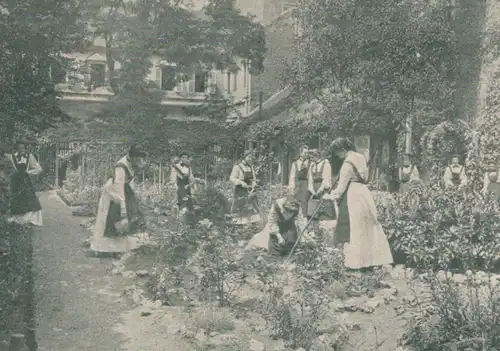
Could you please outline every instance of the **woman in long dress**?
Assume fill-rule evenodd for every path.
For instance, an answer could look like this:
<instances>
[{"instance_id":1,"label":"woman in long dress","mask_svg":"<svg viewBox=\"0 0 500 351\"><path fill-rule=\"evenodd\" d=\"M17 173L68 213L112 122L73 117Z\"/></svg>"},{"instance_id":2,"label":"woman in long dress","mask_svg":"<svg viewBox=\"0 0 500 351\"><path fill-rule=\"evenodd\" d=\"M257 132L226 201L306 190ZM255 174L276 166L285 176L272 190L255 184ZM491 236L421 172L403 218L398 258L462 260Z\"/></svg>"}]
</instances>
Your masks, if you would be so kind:
<instances>
[{"instance_id":1,"label":"woman in long dress","mask_svg":"<svg viewBox=\"0 0 500 351\"><path fill-rule=\"evenodd\" d=\"M293 162L290 170L289 181L289 187L290 191L301 205L302 214L307 217L307 206L309 201L310 195L308 187L308 177L310 165L309 152L309 147L306 145L302 145L300 148L300 154L298 159Z\"/></svg>"},{"instance_id":2,"label":"woman in long dress","mask_svg":"<svg viewBox=\"0 0 500 351\"><path fill-rule=\"evenodd\" d=\"M10 201L9 208L11 217L10 220L21 224L31 224L37 226L43 226L42 213L42 208L29 175L37 175L42 172L42 168L32 154L27 152L25 144L19 141L16 145L16 151L9 156L13 169L10 179Z\"/></svg>"},{"instance_id":3,"label":"woman in long dress","mask_svg":"<svg viewBox=\"0 0 500 351\"><path fill-rule=\"evenodd\" d=\"M241 224L254 221L253 214L257 213L261 217L260 221L265 222L261 212L257 197L255 192L257 184L256 173L253 165L254 155L252 151L247 150L242 161L238 164L234 165L230 177L230 181L233 186L233 199L231 207L231 215L235 217L234 221ZM251 212L249 209L249 204L251 208Z\"/></svg>"},{"instance_id":4,"label":"woman in long dress","mask_svg":"<svg viewBox=\"0 0 500 351\"><path fill-rule=\"evenodd\" d=\"M170 183L175 186L176 191L177 195L177 202L181 215L193 210L192 187L194 185L195 179L192 172L189 156L185 153L180 155L180 162L175 163L172 167Z\"/></svg>"},{"instance_id":5,"label":"woman in long dress","mask_svg":"<svg viewBox=\"0 0 500 351\"><path fill-rule=\"evenodd\" d=\"M362 154L355 152L353 144L345 138L338 138L331 145L331 153L344 160L340 171L338 185L330 194L325 195L325 198L339 202L339 211L337 224L334 235L334 243L344 244L345 267L352 269L360 269L390 264L394 262L387 238L378 220L376 207L371 193L366 184L368 180L369 173L365 158Z\"/></svg>"},{"instance_id":6,"label":"woman in long dress","mask_svg":"<svg viewBox=\"0 0 500 351\"><path fill-rule=\"evenodd\" d=\"M447 188L457 188L455 189L463 188L467 183L467 178L466 171L464 166L460 165L459 160L459 156L455 154L452 158L451 163L448 167L446 167L443 179L444 186Z\"/></svg>"},{"instance_id":7,"label":"woman in long dress","mask_svg":"<svg viewBox=\"0 0 500 351\"><path fill-rule=\"evenodd\" d=\"M420 174L416 165L411 162L411 154L406 154L403 160L403 165L399 168L399 172L398 176L399 180L399 192L403 194L408 192L411 188L411 184L420 180Z\"/></svg>"},{"instance_id":8,"label":"woman in long dress","mask_svg":"<svg viewBox=\"0 0 500 351\"><path fill-rule=\"evenodd\" d=\"M132 146L127 155L122 158L115 164L113 177L108 180L104 186L103 190L99 203L97 216L93 234L91 241L90 249L97 253L124 253L135 249L140 246L140 239L133 235L139 233L144 227L144 218L140 210L138 201L133 188L133 183L135 175L134 168L142 165L145 154L134 146Z\"/></svg>"},{"instance_id":9,"label":"woman in long dress","mask_svg":"<svg viewBox=\"0 0 500 351\"><path fill-rule=\"evenodd\" d=\"M335 226L336 212L334 202L326 199L322 201L323 195L330 192L332 185L332 170L330 161L317 150L311 150L312 161L308 173L308 189L310 193L310 196L306 215L309 219L314 216L314 220L318 222L319 227L327 231L331 231Z\"/></svg>"}]
</instances>

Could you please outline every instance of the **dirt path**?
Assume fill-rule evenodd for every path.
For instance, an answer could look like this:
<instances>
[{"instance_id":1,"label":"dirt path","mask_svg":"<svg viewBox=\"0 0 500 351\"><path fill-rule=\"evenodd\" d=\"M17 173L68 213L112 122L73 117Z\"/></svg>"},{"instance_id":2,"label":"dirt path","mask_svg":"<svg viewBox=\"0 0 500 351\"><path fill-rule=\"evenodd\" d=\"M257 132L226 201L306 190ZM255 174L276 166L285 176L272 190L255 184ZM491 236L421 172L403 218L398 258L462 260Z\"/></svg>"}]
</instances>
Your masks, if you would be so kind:
<instances>
[{"instance_id":1,"label":"dirt path","mask_svg":"<svg viewBox=\"0 0 500 351\"><path fill-rule=\"evenodd\" d=\"M81 218L73 217L69 208L57 198L54 192L44 192L39 194L44 212L44 227L35 230L34 239L34 258L37 313L37 336L40 350L55 351L123 351L124 337L113 331L113 326L120 322L118 316L127 311L128 306L121 294L127 283L122 277L110 275L113 262L109 259L90 258L82 247L82 243L87 235L80 226Z\"/></svg>"}]
</instances>

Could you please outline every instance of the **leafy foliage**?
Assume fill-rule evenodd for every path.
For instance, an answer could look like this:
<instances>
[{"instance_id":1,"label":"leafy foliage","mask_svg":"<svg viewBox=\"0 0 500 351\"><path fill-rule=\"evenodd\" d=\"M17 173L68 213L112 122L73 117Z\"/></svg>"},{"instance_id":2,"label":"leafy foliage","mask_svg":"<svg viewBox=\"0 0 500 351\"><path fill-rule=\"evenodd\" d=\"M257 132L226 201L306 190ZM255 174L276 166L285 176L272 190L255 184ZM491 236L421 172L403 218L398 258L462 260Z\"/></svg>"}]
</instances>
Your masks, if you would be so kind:
<instances>
[{"instance_id":1,"label":"leafy foliage","mask_svg":"<svg viewBox=\"0 0 500 351\"><path fill-rule=\"evenodd\" d=\"M472 269L476 268L493 269L497 263L498 242L497 238L500 231L500 223L498 215L500 208L495 200L470 191L461 191L445 190L437 186L423 188L420 194L413 193L402 195L395 201L380 207L380 219L396 256L403 257L407 264L412 264L420 268L429 269Z\"/></svg>"},{"instance_id":2,"label":"leafy foliage","mask_svg":"<svg viewBox=\"0 0 500 351\"><path fill-rule=\"evenodd\" d=\"M50 75L50 66L59 61L63 60L61 53L75 49L83 39L83 23L80 19L80 11L79 4L75 1L50 0L42 5L36 1L26 1L21 4L16 2L8 1L0 1L0 30L2 34L0 41L0 82L1 90L0 109L1 137L11 139L21 134L35 133L41 130L45 129L66 118L60 109L56 106L55 101L57 94Z\"/></svg>"},{"instance_id":3,"label":"leafy foliage","mask_svg":"<svg viewBox=\"0 0 500 351\"><path fill-rule=\"evenodd\" d=\"M430 291L430 298L424 306L420 306L419 313L411 319L402 341L420 350L450 349L461 350L473 349L494 350L500 346L498 305L500 296L498 290L493 282L496 278L483 272L476 272L468 271L463 284L456 284L450 277L443 278L438 275L431 274L426 280L427 286Z\"/></svg>"},{"instance_id":4,"label":"leafy foliage","mask_svg":"<svg viewBox=\"0 0 500 351\"><path fill-rule=\"evenodd\" d=\"M235 70L239 65L238 60L249 60L255 72L261 72L263 57L266 51L263 27L236 9L232 0L212 0L201 10L190 8L180 1L158 1L146 0L132 3L119 0L91 1L86 4L85 14L93 36L103 38L105 42L107 63L110 80L114 93L133 101L143 102L154 98L151 94L151 88L154 84L145 80L152 65L151 57L155 55L175 69L177 81L183 81L187 75L212 69L225 70Z\"/></svg>"},{"instance_id":5,"label":"leafy foliage","mask_svg":"<svg viewBox=\"0 0 500 351\"><path fill-rule=\"evenodd\" d=\"M296 66L291 68L291 78L298 81L298 93L307 98L317 98L327 94L339 94L348 98L351 112L337 117L335 121L349 131L367 131L384 135L393 134L401 129L406 118L412 111L417 101L422 101L437 114L448 117L453 115L453 83L457 55L456 37L446 17L448 11L438 5L430 5L422 12L403 2L390 0L375 3L366 1L340 0L336 1L305 1L299 13L304 25L304 34L297 42L300 59ZM330 116L327 111L330 105L326 104L325 116Z\"/></svg>"}]
</instances>

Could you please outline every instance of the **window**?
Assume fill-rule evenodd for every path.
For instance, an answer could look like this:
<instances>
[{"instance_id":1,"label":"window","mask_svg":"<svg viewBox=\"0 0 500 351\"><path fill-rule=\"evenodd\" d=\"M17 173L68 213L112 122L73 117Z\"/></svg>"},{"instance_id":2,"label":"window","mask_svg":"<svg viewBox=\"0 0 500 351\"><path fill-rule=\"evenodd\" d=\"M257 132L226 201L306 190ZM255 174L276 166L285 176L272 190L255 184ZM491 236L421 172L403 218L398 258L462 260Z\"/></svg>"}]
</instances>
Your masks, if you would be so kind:
<instances>
[{"instance_id":1,"label":"window","mask_svg":"<svg viewBox=\"0 0 500 351\"><path fill-rule=\"evenodd\" d=\"M237 91L238 87L238 73L240 72L235 72L233 75L232 84L233 82L233 89L232 87L233 92Z\"/></svg>"},{"instance_id":2,"label":"window","mask_svg":"<svg viewBox=\"0 0 500 351\"><path fill-rule=\"evenodd\" d=\"M227 92L230 93L231 93L231 72L227 72Z\"/></svg>"},{"instance_id":3,"label":"window","mask_svg":"<svg viewBox=\"0 0 500 351\"><path fill-rule=\"evenodd\" d=\"M208 77L208 73L197 73L199 74L195 74L195 88L194 88L196 93L205 93L207 90Z\"/></svg>"},{"instance_id":4,"label":"window","mask_svg":"<svg viewBox=\"0 0 500 351\"><path fill-rule=\"evenodd\" d=\"M247 88L247 79L248 69L247 62L245 59L243 62L243 87L246 88Z\"/></svg>"},{"instance_id":5,"label":"window","mask_svg":"<svg viewBox=\"0 0 500 351\"><path fill-rule=\"evenodd\" d=\"M105 85L106 77L106 65L103 63L94 63L90 65L90 72L91 86L94 87L101 87Z\"/></svg>"},{"instance_id":6,"label":"window","mask_svg":"<svg viewBox=\"0 0 500 351\"><path fill-rule=\"evenodd\" d=\"M168 91L173 91L177 85L175 68L173 67L168 66L166 67L162 67L161 70L161 90Z\"/></svg>"}]
</instances>

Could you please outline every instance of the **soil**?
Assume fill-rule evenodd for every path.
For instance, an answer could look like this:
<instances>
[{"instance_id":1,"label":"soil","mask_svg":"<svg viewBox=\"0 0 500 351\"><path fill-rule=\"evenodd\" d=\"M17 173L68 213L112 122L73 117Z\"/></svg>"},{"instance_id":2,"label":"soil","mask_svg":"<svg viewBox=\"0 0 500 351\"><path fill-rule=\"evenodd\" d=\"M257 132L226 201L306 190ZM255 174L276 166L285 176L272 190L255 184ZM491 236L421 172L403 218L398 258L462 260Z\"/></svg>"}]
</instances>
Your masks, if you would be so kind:
<instances>
[{"instance_id":1,"label":"soil","mask_svg":"<svg viewBox=\"0 0 500 351\"><path fill-rule=\"evenodd\" d=\"M193 345L180 330L185 326L204 326L200 316L213 315L209 306L199 306L193 309L181 307L151 306L137 306L123 291L144 287L147 278L139 278L132 274L114 274L116 260L91 257L81 245L89 233L81 226L83 219L72 216L70 208L59 199L55 192L44 192L39 195L44 211L44 227L35 230L34 238L38 328L37 332L39 350L56 351L80 351L87 350L110 351L159 351L168 350L193 351ZM401 298L410 292L405 279L400 277L393 278L389 273L386 280L399 294L391 301L376 308L373 313L351 312L338 313L342 318L355 328L349 332L349 344L344 348L348 351L397 351L398 340L404 332L405 314L400 314ZM243 320L231 317L234 325L222 333L265 345L267 350L279 350L280 342L265 337L265 323L259 316L250 314ZM149 269L152 265L152 255L142 254L130 257L126 262L125 271L130 272ZM367 302L367 296L357 298L357 303ZM248 325L255 325L256 332L249 330Z\"/></svg>"}]
</instances>

